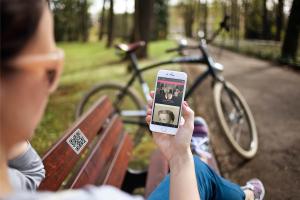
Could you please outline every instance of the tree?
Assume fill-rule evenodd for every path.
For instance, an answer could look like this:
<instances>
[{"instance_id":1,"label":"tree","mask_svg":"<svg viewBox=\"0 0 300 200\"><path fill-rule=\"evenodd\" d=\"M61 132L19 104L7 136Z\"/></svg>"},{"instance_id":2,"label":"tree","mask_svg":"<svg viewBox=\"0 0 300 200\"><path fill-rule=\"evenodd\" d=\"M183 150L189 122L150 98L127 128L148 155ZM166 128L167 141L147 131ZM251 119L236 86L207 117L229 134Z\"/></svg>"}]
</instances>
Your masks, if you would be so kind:
<instances>
[{"instance_id":1,"label":"tree","mask_svg":"<svg viewBox=\"0 0 300 200\"><path fill-rule=\"evenodd\" d=\"M254 0L250 1L246 0L244 3L245 13L245 38L248 39L257 39L261 37L262 29L262 17L260 17L261 15L261 0Z\"/></svg>"},{"instance_id":2,"label":"tree","mask_svg":"<svg viewBox=\"0 0 300 200\"><path fill-rule=\"evenodd\" d=\"M270 27L268 15L267 4L267 0L263 0L262 8L263 12L262 19L262 38L265 39L270 39Z\"/></svg>"},{"instance_id":3,"label":"tree","mask_svg":"<svg viewBox=\"0 0 300 200\"><path fill-rule=\"evenodd\" d=\"M249 0L243 0L242 3L243 3L244 15L244 37L247 38L248 21L249 15L249 10L250 4Z\"/></svg>"},{"instance_id":4,"label":"tree","mask_svg":"<svg viewBox=\"0 0 300 200\"><path fill-rule=\"evenodd\" d=\"M206 38L208 37L207 34L207 28L208 12L208 4L207 0L205 0L205 3L201 5L203 5L203 13L204 13L203 17L203 21L202 25L204 34Z\"/></svg>"},{"instance_id":5,"label":"tree","mask_svg":"<svg viewBox=\"0 0 300 200\"><path fill-rule=\"evenodd\" d=\"M168 29L168 0L156 0L154 1L153 18L153 24L151 33L151 39L153 40L164 39L167 37Z\"/></svg>"},{"instance_id":6,"label":"tree","mask_svg":"<svg viewBox=\"0 0 300 200\"><path fill-rule=\"evenodd\" d=\"M288 62L288 63L296 61L297 52L299 40L300 28L300 11L299 13L300 7L300 1L298 0L293 0L292 6L291 8L287 26L285 34L284 41L282 47L282 52L281 57L284 62Z\"/></svg>"},{"instance_id":7,"label":"tree","mask_svg":"<svg viewBox=\"0 0 300 200\"><path fill-rule=\"evenodd\" d=\"M239 48L239 31L240 25L239 27L240 17L238 1L236 0L231 0L231 18L230 16L232 28L231 29L232 36L234 40L234 44L236 48Z\"/></svg>"},{"instance_id":8,"label":"tree","mask_svg":"<svg viewBox=\"0 0 300 200\"><path fill-rule=\"evenodd\" d=\"M128 0L125 0L125 12L123 18L123 24L122 22L123 26L123 37L126 41L128 38L127 39L128 35L128 10L127 12L128 8Z\"/></svg>"},{"instance_id":9,"label":"tree","mask_svg":"<svg viewBox=\"0 0 300 200\"><path fill-rule=\"evenodd\" d=\"M110 4L108 20L107 27L107 42L106 47L108 47L108 48L112 46L113 42L114 34L114 29L113 31L114 27L114 0L110 0Z\"/></svg>"},{"instance_id":10,"label":"tree","mask_svg":"<svg viewBox=\"0 0 300 200\"><path fill-rule=\"evenodd\" d=\"M284 0L278 0L278 2L276 12L276 27L275 40L280 41L281 39L281 34L283 26L283 19L284 15L283 14Z\"/></svg>"},{"instance_id":11,"label":"tree","mask_svg":"<svg viewBox=\"0 0 300 200\"><path fill-rule=\"evenodd\" d=\"M103 39L104 32L105 22L105 6L106 0L103 0L102 8L101 10L101 14L99 20L99 28L98 39L101 40Z\"/></svg>"},{"instance_id":12,"label":"tree","mask_svg":"<svg viewBox=\"0 0 300 200\"><path fill-rule=\"evenodd\" d=\"M86 0L52 0L50 4L52 8L54 17L55 35L55 39L58 41L76 41L80 40L83 41L87 41L88 37L88 32L91 24L90 21L90 17L88 13L89 2Z\"/></svg>"},{"instance_id":13,"label":"tree","mask_svg":"<svg viewBox=\"0 0 300 200\"><path fill-rule=\"evenodd\" d=\"M151 21L153 14L153 12L154 0L135 0L135 6L134 21L134 25L132 37L132 41L137 41L142 40L146 42L146 45L137 51L137 55L140 57L147 57L147 44L149 40L149 34L151 30Z\"/></svg>"},{"instance_id":14,"label":"tree","mask_svg":"<svg viewBox=\"0 0 300 200\"><path fill-rule=\"evenodd\" d=\"M81 27L81 39L84 43L85 42L88 40L88 35L89 23L90 23L87 11L88 9L88 4L87 0L84 0L79 2L80 6L80 13L81 19L80 17Z\"/></svg>"},{"instance_id":15,"label":"tree","mask_svg":"<svg viewBox=\"0 0 300 200\"><path fill-rule=\"evenodd\" d=\"M192 37L193 29L193 25L195 17L195 11L196 13L195 7L196 9L195 3L196 2L192 0L188 0L184 2L183 3L183 15L184 25L185 35L188 37Z\"/></svg>"}]
</instances>

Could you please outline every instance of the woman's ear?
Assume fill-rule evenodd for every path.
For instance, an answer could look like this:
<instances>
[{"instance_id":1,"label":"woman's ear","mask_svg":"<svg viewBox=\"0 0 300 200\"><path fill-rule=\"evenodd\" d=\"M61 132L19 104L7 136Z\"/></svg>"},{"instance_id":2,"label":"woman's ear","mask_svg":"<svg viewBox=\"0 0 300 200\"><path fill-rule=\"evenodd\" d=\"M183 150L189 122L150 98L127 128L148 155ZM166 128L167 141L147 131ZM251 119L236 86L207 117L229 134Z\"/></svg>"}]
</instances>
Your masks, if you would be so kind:
<instances>
[{"instance_id":1,"label":"woman's ear","mask_svg":"<svg viewBox=\"0 0 300 200\"><path fill-rule=\"evenodd\" d=\"M56 67L55 65L55 68L47 70L46 72L47 78L49 85L49 92L52 93L55 91L58 85L59 79L62 71L62 67L61 65L57 65Z\"/></svg>"},{"instance_id":2,"label":"woman's ear","mask_svg":"<svg viewBox=\"0 0 300 200\"><path fill-rule=\"evenodd\" d=\"M54 84L56 78L57 70L55 69L50 69L52 70L47 70L46 74L47 72L47 78L49 85L49 87L53 86L51 85Z\"/></svg>"}]
</instances>

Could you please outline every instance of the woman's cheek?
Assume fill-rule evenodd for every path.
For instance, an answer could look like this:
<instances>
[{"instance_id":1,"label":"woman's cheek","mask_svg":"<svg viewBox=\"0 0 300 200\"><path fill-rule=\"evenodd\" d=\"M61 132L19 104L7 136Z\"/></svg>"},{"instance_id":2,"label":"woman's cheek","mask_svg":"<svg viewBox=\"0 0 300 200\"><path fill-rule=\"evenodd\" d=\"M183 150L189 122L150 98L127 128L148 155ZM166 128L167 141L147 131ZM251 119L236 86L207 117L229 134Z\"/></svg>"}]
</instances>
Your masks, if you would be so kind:
<instances>
[{"instance_id":1,"label":"woman's cheek","mask_svg":"<svg viewBox=\"0 0 300 200\"><path fill-rule=\"evenodd\" d=\"M19 127L23 127L25 140L31 138L35 130L42 118L47 102L48 96L47 83L44 77L40 76L29 75L23 78L22 90L19 95L18 99L22 99L22 104L19 105L21 110L19 113L20 115L19 117L21 121L23 121L22 125Z\"/></svg>"}]
</instances>

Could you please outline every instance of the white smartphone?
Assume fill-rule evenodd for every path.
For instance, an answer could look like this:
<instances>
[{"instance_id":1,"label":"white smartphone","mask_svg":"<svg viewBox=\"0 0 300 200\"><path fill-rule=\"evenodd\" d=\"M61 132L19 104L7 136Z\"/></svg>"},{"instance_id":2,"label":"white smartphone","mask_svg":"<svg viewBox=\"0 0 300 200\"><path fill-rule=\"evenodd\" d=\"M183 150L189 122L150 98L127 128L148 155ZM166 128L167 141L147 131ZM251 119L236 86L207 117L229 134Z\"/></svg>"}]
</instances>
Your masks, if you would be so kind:
<instances>
[{"instance_id":1,"label":"white smartphone","mask_svg":"<svg viewBox=\"0 0 300 200\"><path fill-rule=\"evenodd\" d=\"M150 124L150 130L155 132L159 132L168 134L175 135L177 131L180 122L181 114L182 103L184 99L186 86L187 77L186 73L182 72L166 70L160 70L157 75L155 90L155 93L152 110L152 118Z\"/></svg>"}]
</instances>

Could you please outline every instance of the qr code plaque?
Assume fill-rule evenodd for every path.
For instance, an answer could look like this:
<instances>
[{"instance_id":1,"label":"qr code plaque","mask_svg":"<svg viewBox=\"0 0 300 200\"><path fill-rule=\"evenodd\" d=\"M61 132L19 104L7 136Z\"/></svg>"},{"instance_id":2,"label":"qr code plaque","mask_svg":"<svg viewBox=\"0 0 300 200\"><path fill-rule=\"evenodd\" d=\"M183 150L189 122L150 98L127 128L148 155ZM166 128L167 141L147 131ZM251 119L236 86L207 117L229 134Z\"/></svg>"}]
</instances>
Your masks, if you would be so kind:
<instances>
[{"instance_id":1,"label":"qr code plaque","mask_svg":"<svg viewBox=\"0 0 300 200\"><path fill-rule=\"evenodd\" d=\"M88 140L85 135L84 135L80 129L77 129L67 140L67 142L70 146L76 153L77 154L79 154L84 147L88 142Z\"/></svg>"}]
</instances>

